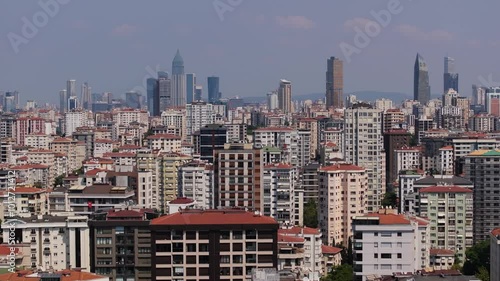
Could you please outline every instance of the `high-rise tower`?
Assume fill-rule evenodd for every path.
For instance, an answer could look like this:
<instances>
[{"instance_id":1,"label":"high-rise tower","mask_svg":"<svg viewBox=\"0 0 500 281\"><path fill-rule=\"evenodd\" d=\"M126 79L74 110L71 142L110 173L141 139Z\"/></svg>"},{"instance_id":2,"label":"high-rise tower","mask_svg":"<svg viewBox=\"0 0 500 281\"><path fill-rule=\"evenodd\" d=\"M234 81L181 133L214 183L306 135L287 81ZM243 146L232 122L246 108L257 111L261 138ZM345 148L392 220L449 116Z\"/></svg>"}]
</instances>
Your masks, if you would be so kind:
<instances>
[{"instance_id":1,"label":"high-rise tower","mask_svg":"<svg viewBox=\"0 0 500 281\"><path fill-rule=\"evenodd\" d=\"M330 57L327 61L326 84L326 102L327 108L331 107L338 108L343 108L343 61L335 57Z\"/></svg>"},{"instance_id":2,"label":"high-rise tower","mask_svg":"<svg viewBox=\"0 0 500 281\"><path fill-rule=\"evenodd\" d=\"M455 61L453 58L449 57L445 57L444 60L444 74L443 79L444 87L443 92L445 93L450 89L454 89L457 93L458 91L458 83L459 77L458 73L455 72Z\"/></svg>"},{"instance_id":3,"label":"high-rise tower","mask_svg":"<svg viewBox=\"0 0 500 281\"><path fill-rule=\"evenodd\" d=\"M159 109L158 115L161 115L161 112L172 106L172 93L171 80L168 73L163 71L159 71L158 74L158 90L159 102L158 111Z\"/></svg>"},{"instance_id":4,"label":"high-rise tower","mask_svg":"<svg viewBox=\"0 0 500 281\"><path fill-rule=\"evenodd\" d=\"M221 97L219 86L219 77L213 76L207 78L208 90L208 99L209 103L213 103L219 101L219 100Z\"/></svg>"},{"instance_id":5,"label":"high-rise tower","mask_svg":"<svg viewBox=\"0 0 500 281\"><path fill-rule=\"evenodd\" d=\"M195 98L196 77L197 76L193 73L190 73L186 74L186 103L192 103Z\"/></svg>"},{"instance_id":6,"label":"high-rise tower","mask_svg":"<svg viewBox=\"0 0 500 281\"><path fill-rule=\"evenodd\" d=\"M414 100L419 101L424 106L430 99L430 90L429 79L428 68L426 63L421 55L417 53L417 54L414 66Z\"/></svg>"},{"instance_id":7,"label":"high-rise tower","mask_svg":"<svg viewBox=\"0 0 500 281\"><path fill-rule=\"evenodd\" d=\"M87 82L86 82L82 84L81 91L81 104L84 109L89 110L91 109L92 105L91 92L91 88L88 84Z\"/></svg>"},{"instance_id":8,"label":"high-rise tower","mask_svg":"<svg viewBox=\"0 0 500 281\"><path fill-rule=\"evenodd\" d=\"M177 50L176 54L172 62L171 97L171 106L177 107L180 106L185 106L186 102L186 77L184 71L184 63L183 59L180 54L179 50Z\"/></svg>"},{"instance_id":9,"label":"high-rise tower","mask_svg":"<svg viewBox=\"0 0 500 281\"><path fill-rule=\"evenodd\" d=\"M63 114L67 111L67 100L68 102L67 90L61 90L59 93L60 104L59 107L60 113Z\"/></svg>"},{"instance_id":10,"label":"high-rise tower","mask_svg":"<svg viewBox=\"0 0 500 281\"><path fill-rule=\"evenodd\" d=\"M291 82L287 80L281 78L278 93L278 108L284 113L291 113L292 109L292 97Z\"/></svg>"}]
</instances>

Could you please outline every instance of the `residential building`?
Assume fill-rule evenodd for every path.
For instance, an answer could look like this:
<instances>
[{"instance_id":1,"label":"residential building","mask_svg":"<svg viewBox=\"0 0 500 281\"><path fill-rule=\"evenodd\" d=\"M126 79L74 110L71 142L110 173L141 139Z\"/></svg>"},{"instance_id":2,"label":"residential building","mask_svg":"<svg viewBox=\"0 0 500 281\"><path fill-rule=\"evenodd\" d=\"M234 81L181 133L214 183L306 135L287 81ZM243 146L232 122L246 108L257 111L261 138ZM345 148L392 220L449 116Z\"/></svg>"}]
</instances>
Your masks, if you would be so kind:
<instances>
[{"instance_id":1,"label":"residential building","mask_svg":"<svg viewBox=\"0 0 500 281\"><path fill-rule=\"evenodd\" d=\"M211 209L215 208L214 195L214 173L213 164L203 161L193 160L179 168L179 190L178 192L181 197L185 197L194 200L196 206L200 208Z\"/></svg>"},{"instance_id":2,"label":"residential building","mask_svg":"<svg viewBox=\"0 0 500 281\"><path fill-rule=\"evenodd\" d=\"M214 163L214 151L224 149L224 146L228 141L227 127L223 125L217 124L209 124L202 127L199 132L199 143L200 159L205 160L211 163Z\"/></svg>"},{"instance_id":3,"label":"residential building","mask_svg":"<svg viewBox=\"0 0 500 281\"><path fill-rule=\"evenodd\" d=\"M80 269L65 269L58 271L50 270L46 271L34 270L33 271L29 270L19 271L12 273L8 273L0 274L0 280L11 281L18 281L22 280L31 281L47 280L48 279L52 281L71 281L75 280L96 281L109 281L108 277L95 274L87 272L84 272Z\"/></svg>"},{"instance_id":4,"label":"residential building","mask_svg":"<svg viewBox=\"0 0 500 281\"><path fill-rule=\"evenodd\" d=\"M154 150L159 150L163 152L170 152L179 153L181 150L181 145L182 141L180 136L169 134L155 134L157 135L152 135L147 137L146 139L147 145L148 148Z\"/></svg>"},{"instance_id":5,"label":"residential building","mask_svg":"<svg viewBox=\"0 0 500 281\"><path fill-rule=\"evenodd\" d=\"M151 234L152 280L249 280L253 269L268 268L276 268L278 264L278 223L273 219L256 213L233 209L219 210L190 210L186 209L179 212L152 220L150 226Z\"/></svg>"},{"instance_id":6,"label":"residential building","mask_svg":"<svg viewBox=\"0 0 500 281\"><path fill-rule=\"evenodd\" d=\"M216 207L241 207L259 211L263 211L263 173L262 150L255 148L250 144L226 144L223 150L216 150L214 153L214 166L215 188L214 192L215 198Z\"/></svg>"},{"instance_id":7,"label":"residential building","mask_svg":"<svg viewBox=\"0 0 500 281\"><path fill-rule=\"evenodd\" d=\"M167 209L167 204L178 197L179 175L179 168L193 159L189 156L180 154L180 153L169 152L167 153L161 153L159 157L160 158L159 169L159 183L158 188L159 192L158 194L160 209L162 212Z\"/></svg>"},{"instance_id":8,"label":"residential building","mask_svg":"<svg viewBox=\"0 0 500 281\"><path fill-rule=\"evenodd\" d=\"M300 168L299 177L301 188L304 193L304 202L306 203L313 199L317 204L319 201L319 175L320 163L310 163Z\"/></svg>"},{"instance_id":9,"label":"residential building","mask_svg":"<svg viewBox=\"0 0 500 281\"><path fill-rule=\"evenodd\" d=\"M432 186L419 189L419 216L428 218L430 222L430 239L431 247L438 249L443 249L452 250L460 260L461 262L465 262L465 249L472 247L473 241L473 195L472 190L457 186Z\"/></svg>"},{"instance_id":10,"label":"residential building","mask_svg":"<svg viewBox=\"0 0 500 281\"><path fill-rule=\"evenodd\" d=\"M323 237L323 244L335 246L338 242L347 246L348 242L352 235L352 229L351 222L354 217L364 215L366 208L366 196L368 188L368 180L366 170L361 167L349 164L338 164L319 168L319 197L318 212L319 224Z\"/></svg>"},{"instance_id":11,"label":"residential building","mask_svg":"<svg viewBox=\"0 0 500 281\"><path fill-rule=\"evenodd\" d=\"M199 130L204 126L210 124L215 124L215 113L212 104L201 101L197 101L186 105L186 134L189 139L195 132Z\"/></svg>"},{"instance_id":12,"label":"residential building","mask_svg":"<svg viewBox=\"0 0 500 281\"><path fill-rule=\"evenodd\" d=\"M91 116L91 112L75 109L76 110L71 110L65 113L65 130L64 132L67 137L71 137L78 127L92 127L94 124L93 120Z\"/></svg>"},{"instance_id":13,"label":"residential building","mask_svg":"<svg viewBox=\"0 0 500 281\"><path fill-rule=\"evenodd\" d=\"M404 147L408 147L410 143L410 139L411 137L410 133L406 130L401 129L397 130L393 129L389 129L384 132L384 148L386 155L386 168L385 166L386 174L386 179L387 183L391 183L395 181L400 170L398 166L397 155L398 155L396 151Z\"/></svg>"},{"instance_id":14,"label":"residential building","mask_svg":"<svg viewBox=\"0 0 500 281\"><path fill-rule=\"evenodd\" d=\"M304 238L304 258L301 263L300 261L301 267L299 272L308 273L309 280L319 280L325 273L322 266L322 233L319 229L306 227L299 227L295 226L290 228L282 228L278 230L279 235L281 236L297 238ZM285 262L286 265L286 259Z\"/></svg>"},{"instance_id":15,"label":"residential building","mask_svg":"<svg viewBox=\"0 0 500 281\"><path fill-rule=\"evenodd\" d=\"M151 280L151 233L149 229L150 220L158 217L158 214L149 209L139 209L129 208L127 209L113 209L92 214L89 223L90 243L90 271L103 275L108 276L110 281L127 280L146 281Z\"/></svg>"}]
</instances>

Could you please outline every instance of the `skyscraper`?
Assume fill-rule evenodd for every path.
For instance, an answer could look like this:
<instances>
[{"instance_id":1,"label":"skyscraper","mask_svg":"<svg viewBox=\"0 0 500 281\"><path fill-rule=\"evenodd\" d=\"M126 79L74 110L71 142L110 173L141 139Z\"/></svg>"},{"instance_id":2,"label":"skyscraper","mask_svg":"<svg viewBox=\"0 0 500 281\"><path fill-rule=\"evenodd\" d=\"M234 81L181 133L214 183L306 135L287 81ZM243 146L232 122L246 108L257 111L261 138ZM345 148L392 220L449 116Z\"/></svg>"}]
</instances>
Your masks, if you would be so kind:
<instances>
[{"instance_id":1,"label":"skyscraper","mask_svg":"<svg viewBox=\"0 0 500 281\"><path fill-rule=\"evenodd\" d=\"M171 80L169 77L168 73L163 71L159 71L158 74L158 86L159 106L159 110L158 115L160 115L162 111L166 110L168 107L172 106L171 87Z\"/></svg>"},{"instance_id":2,"label":"skyscraper","mask_svg":"<svg viewBox=\"0 0 500 281\"><path fill-rule=\"evenodd\" d=\"M444 75L443 79L444 85L444 91L442 92L446 93L449 89L453 89L458 92L458 81L459 77L458 73L455 72L455 61L453 58L449 57L445 57L444 60Z\"/></svg>"},{"instance_id":3,"label":"skyscraper","mask_svg":"<svg viewBox=\"0 0 500 281\"><path fill-rule=\"evenodd\" d=\"M419 101L424 106L430 99L430 90L429 79L428 68L422 56L417 53L414 68L414 100Z\"/></svg>"},{"instance_id":4,"label":"skyscraper","mask_svg":"<svg viewBox=\"0 0 500 281\"><path fill-rule=\"evenodd\" d=\"M193 73L190 73L186 74L186 103L191 103L194 99L195 101L195 95L196 79L196 75Z\"/></svg>"},{"instance_id":5,"label":"skyscraper","mask_svg":"<svg viewBox=\"0 0 500 281\"><path fill-rule=\"evenodd\" d=\"M172 86L171 95L171 106L177 107L180 106L185 106L186 102L186 77L184 71L184 63L183 59L180 54L179 50L177 50L176 54L172 62L172 73L171 88Z\"/></svg>"},{"instance_id":6,"label":"skyscraper","mask_svg":"<svg viewBox=\"0 0 500 281\"><path fill-rule=\"evenodd\" d=\"M148 78L147 81L147 100L148 112L149 110L151 116L159 116L160 114L160 98L158 88L158 79L154 78Z\"/></svg>"},{"instance_id":7,"label":"skyscraper","mask_svg":"<svg viewBox=\"0 0 500 281\"><path fill-rule=\"evenodd\" d=\"M81 93L81 104L83 108L88 110L91 109L92 102L91 97L91 88L88 84L87 82L86 82L82 84Z\"/></svg>"},{"instance_id":8,"label":"skyscraper","mask_svg":"<svg viewBox=\"0 0 500 281\"><path fill-rule=\"evenodd\" d=\"M339 59L334 57L330 57L327 61L326 84L326 104L327 108L331 107L338 108L343 108L343 62Z\"/></svg>"},{"instance_id":9,"label":"skyscraper","mask_svg":"<svg viewBox=\"0 0 500 281\"><path fill-rule=\"evenodd\" d=\"M4 94L3 107L4 112L13 112L17 109L19 109L19 92L17 91L9 91Z\"/></svg>"},{"instance_id":10,"label":"skyscraper","mask_svg":"<svg viewBox=\"0 0 500 281\"><path fill-rule=\"evenodd\" d=\"M67 111L67 103L68 99L67 94L67 90L62 90L59 92L60 106L59 104L60 109L59 109L61 114L62 114Z\"/></svg>"},{"instance_id":11,"label":"skyscraper","mask_svg":"<svg viewBox=\"0 0 500 281\"><path fill-rule=\"evenodd\" d=\"M76 96L70 96L67 101L68 107L67 106L67 111L70 111L78 108L78 101Z\"/></svg>"},{"instance_id":12,"label":"skyscraper","mask_svg":"<svg viewBox=\"0 0 500 281\"><path fill-rule=\"evenodd\" d=\"M219 77L213 76L207 78L208 90L208 99L209 103L213 103L218 101L221 97L221 95L219 89Z\"/></svg>"},{"instance_id":13,"label":"skyscraper","mask_svg":"<svg viewBox=\"0 0 500 281\"><path fill-rule=\"evenodd\" d=\"M76 97L76 80L69 80L68 79L66 88L67 92L67 97L68 101L71 97Z\"/></svg>"},{"instance_id":14,"label":"skyscraper","mask_svg":"<svg viewBox=\"0 0 500 281\"><path fill-rule=\"evenodd\" d=\"M282 112L287 113L291 113L292 109L292 97L291 82L287 80L281 78L278 93L278 107Z\"/></svg>"},{"instance_id":15,"label":"skyscraper","mask_svg":"<svg viewBox=\"0 0 500 281\"><path fill-rule=\"evenodd\" d=\"M127 92L125 96L126 96L126 101L125 99L126 105L126 106L135 109L140 109L142 105L141 102L141 94L137 92L133 91L129 92Z\"/></svg>"},{"instance_id":16,"label":"skyscraper","mask_svg":"<svg viewBox=\"0 0 500 281\"><path fill-rule=\"evenodd\" d=\"M278 108L278 95L277 91L273 91L267 94L267 104L268 110L274 110Z\"/></svg>"},{"instance_id":17,"label":"skyscraper","mask_svg":"<svg viewBox=\"0 0 500 281\"><path fill-rule=\"evenodd\" d=\"M194 101L201 101L202 99L202 93L203 89L201 85L196 85L195 88L195 92Z\"/></svg>"}]
</instances>

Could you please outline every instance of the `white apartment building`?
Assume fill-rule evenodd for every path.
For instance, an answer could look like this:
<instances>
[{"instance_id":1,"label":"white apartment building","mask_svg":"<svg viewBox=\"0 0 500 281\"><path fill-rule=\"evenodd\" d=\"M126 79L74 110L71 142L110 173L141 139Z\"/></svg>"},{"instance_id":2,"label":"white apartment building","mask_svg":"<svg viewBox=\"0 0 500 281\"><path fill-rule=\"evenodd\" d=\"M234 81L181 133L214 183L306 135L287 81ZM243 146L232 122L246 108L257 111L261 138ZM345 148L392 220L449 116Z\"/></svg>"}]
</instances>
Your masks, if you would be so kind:
<instances>
[{"instance_id":1,"label":"white apartment building","mask_svg":"<svg viewBox=\"0 0 500 281\"><path fill-rule=\"evenodd\" d=\"M330 128L326 128L322 133L324 142L326 143L330 142L336 144L341 154L344 155L345 152L344 147L345 142L344 137L344 130L340 129Z\"/></svg>"},{"instance_id":2,"label":"white apartment building","mask_svg":"<svg viewBox=\"0 0 500 281\"><path fill-rule=\"evenodd\" d=\"M42 133L37 133L39 134L34 134L26 135L25 138L25 142L24 140L25 145L29 146L35 149L49 149L49 145L54 138L53 136Z\"/></svg>"},{"instance_id":3,"label":"white apartment building","mask_svg":"<svg viewBox=\"0 0 500 281\"><path fill-rule=\"evenodd\" d=\"M364 216L355 217L353 221L353 229L354 237L353 241L354 269L354 280L366 281L368 276L391 276L396 272L409 272L414 273L427 267L429 263L429 234L427 221L420 218L410 218L403 215L371 213Z\"/></svg>"},{"instance_id":4,"label":"white apartment building","mask_svg":"<svg viewBox=\"0 0 500 281\"><path fill-rule=\"evenodd\" d=\"M90 127L94 126L94 121L92 117L92 113L90 112L79 110L74 110L65 113L65 130L64 132L67 137L69 137L75 132L78 127Z\"/></svg>"},{"instance_id":5,"label":"white apartment building","mask_svg":"<svg viewBox=\"0 0 500 281\"><path fill-rule=\"evenodd\" d=\"M94 145L93 156L97 158L102 158L105 153L109 153L113 151L113 149L117 147L117 143L109 139L97 139L94 141Z\"/></svg>"},{"instance_id":6,"label":"white apartment building","mask_svg":"<svg viewBox=\"0 0 500 281\"><path fill-rule=\"evenodd\" d=\"M182 145L181 137L179 136L168 134L158 134L154 135L148 136L146 140L148 148L151 149L156 150L160 150L164 152L172 152L177 153L181 152L181 143Z\"/></svg>"},{"instance_id":7,"label":"white apartment building","mask_svg":"<svg viewBox=\"0 0 500 281\"><path fill-rule=\"evenodd\" d=\"M298 147L297 152L298 152L296 157L297 159L298 160L292 159L291 163L297 163L296 165L300 167L301 167L305 166L311 162L311 139L312 141L311 131L307 130L298 130L298 134L299 136L297 144ZM292 155L293 158L296 155Z\"/></svg>"},{"instance_id":8,"label":"white apartment building","mask_svg":"<svg viewBox=\"0 0 500 281\"><path fill-rule=\"evenodd\" d=\"M123 126L127 127L131 125L131 123L136 123L143 124L147 126L149 125L149 114L147 111L135 109L117 109L112 111L113 117L113 121L117 127L122 126Z\"/></svg>"},{"instance_id":9,"label":"white apartment building","mask_svg":"<svg viewBox=\"0 0 500 281\"><path fill-rule=\"evenodd\" d=\"M10 223L14 223L20 232L15 238L20 243L26 243L31 245L31 267L44 270L54 269L55 270L61 270L73 267L81 268L85 271L90 271L90 235L88 225L88 218L85 216L57 216L39 215L28 218L11 219L2 224L3 234L4 241L8 241Z\"/></svg>"},{"instance_id":10,"label":"white apartment building","mask_svg":"<svg viewBox=\"0 0 500 281\"><path fill-rule=\"evenodd\" d=\"M323 272L322 261L322 233L319 229L304 227L294 227L290 228L282 228L278 230L278 234L284 236L300 238L304 238L304 259L302 265L302 272L309 272L308 276L310 280L314 280L319 281L321 276L327 273Z\"/></svg>"},{"instance_id":11,"label":"white apartment building","mask_svg":"<svg viewBox=\"0 0 500 281\"><path fill-rule=\"evenodd\" d=\"M435 164L435 168L440 174L447 175L453 175L454 173L454 158L453 147L451 146L446 146L439 149L439 153L436 157L438 158L433 162L437 163Z\"/></svg>"},{"instance_id":12,"label":"white apartment building","mask_svg":"<svg viewBox=\"0 0 500 281\"><path fill-rule=\"evenodd\" d=\"M205 102L198 101L186 105L186 133L189 139L195 132L200 130L203 126L215 123L215 113L213 105Z\"/></svg>"},{"instance_id":13,"label":"white apartment building","mask_svg":"<svg viewBox=\"0 0 500 281\"><path fill-rule=\"evenodd\" d=\"M254 135L253 142L256 147L264 147L268 146L277 148L281 150L282 154L281 159L285 162L289 163L293 165L299 165L299 142L300 136L298 131L294 129L287 127L264 127L266 128L261 128L254 131ZM309 133L309 140L311 137ZM306 137L308 135L303 135Z\"/></svg>"},{"instance_id":14,"label":"white apartment building","mask_svg":"<svg viewBox=\"0 0 500 281\"><path fill-rule=\"evenodd\" d=\"M0 208L3 209L0 213L3 213L7 217L1 217L2 221L6 221L9 217L9 210L6 204L15 203L15 210L11 213L13 213L20 217L24 218L38 215L39 214L45 214L48 212L47 199L47 190L41 188L27 187L23 187L19 186L9 192L14 195L15 200L9 199L9 194L6 192L0 195L4 204L0 204Z\"/></svg>"},{"instance_id":15,"label":"white apartment building","mask_svg":"<svg viewBox=\"0 0 500 281\"><path fill-rule=\"evenodd\" d=\"M151 171L138 171L137 184L137 205L141 208L158 208L154 204L153 195L154 197L153 180L153 176Z\"/></svg>"},{"instance_id":16,"label":"white apartment building","mask_svg":"<svg viewBox=\"0 0 500 281\"><path fill-rule=\"evenodd\" d=\"M215 208L214 197L214 174L213 165L205 161L200 161L194 160L182 166L179 170L179 196L189 198L194 200L196 206L201 208L210 209Z\"/></svg>"},{"instance_id":17,"label":"white apartment building","mask_svg":"<svg viewBox=\"0 0 500 281\"><path fill-rule=\"evenodd\" d=\"M322 167L319 171L319 203L318 207L320 228L323 235L323 241L325 245L330 245L338 243L342 243L347 246L349 238L352 236L352 229L351 224L354 217L364 215L366 207L365 195L368 189L368 179L365 169L351 164L337 164L330 166Z\"/></svg>"},{"instance_id":18,"label":"white apartment building","mask_svg":"<svg viewBox=\"0 0 500 281\"><path fill-rule=\"evenodd\" d=\"M404 170L399 172L398 181L399 185L397 194L399 198L400 202L399 207L399 213L405 213L414 214L415 205L415 199L414 182L421 179L425 177L425 172L422 170ZM408 196L412 197L412 200L407 200Z\"/></svg>"},{"instance_id":19,"label":"white apartment building","mask_svg":"<svg viewBox=\"0 0 500 281\"><path fill-rule=\"evenodd\" d=\"M175 109L171 108L173 109L168 109L162 112L161 115L161 121L162 125L178 133L176 135L180 136L183 140L186 140L186 133L187 135L186 126L186 111L183 109Z\"/></svg>"},{"instance_id":20,"label":"white apartment building","mask_svg":"<svg viewBox=\"0 0 500 281\"><path fill-rule=\"evenodd\" d=\"M277 220L280 225L291 226L302 225L303 199L299 197L304 194L296 191L301 187L297 182L298 180L298 173L297 168L289 164L279 163L264 166L263 183L263 194L264 198L263 209L263 215L272 217Z\"/></svg>"},{"instance_id":21,"label":"white apartment building","mask_svg":"<svg viewBox=\"0 0 500 281\"><path fill-rule=\"evenodd\" d=\"M397 172L408 170L412 170L419 169L421 164L421 147L404 147L399 149L394 150L394 154Z\"/></svg>"},{"instance_id":22,"label":"white apartment building","mask_svg":"<svg viewBox=\"0 0 500 281\"><path fill-rule=\"evenodd\" d=\"M365 168L368 178L368 190L366 195L367 201L366 211L377 211L381 205L381 201L386 191L385 158L385 154L383 146L382 123L382 111L362 106L357 107L344 110L345 153L345 160L349 163Z\"/></svg>"}]
</instances>

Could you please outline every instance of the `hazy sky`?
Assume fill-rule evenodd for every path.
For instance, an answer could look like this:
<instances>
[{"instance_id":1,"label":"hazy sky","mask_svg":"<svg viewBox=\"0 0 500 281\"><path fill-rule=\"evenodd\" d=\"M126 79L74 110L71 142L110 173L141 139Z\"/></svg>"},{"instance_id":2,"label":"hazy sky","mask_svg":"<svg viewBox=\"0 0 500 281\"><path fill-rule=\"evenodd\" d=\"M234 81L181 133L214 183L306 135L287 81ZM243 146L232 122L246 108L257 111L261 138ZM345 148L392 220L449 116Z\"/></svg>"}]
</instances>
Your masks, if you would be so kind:
<instances>
[{"instance_id":1,"label":"hazy sky","mask_svg":"<svg viewBox=\"0 0 500 281\"><path fill-rule=\"evenodd\" d=\"M95 92L111 91L118 96L131 89L143 86L143 79L150 76L147 69L156 70L157 65L171 73L171 62L178 47L184 59L186 73L194 72L203 85L206 98L206 76L220 75L222 96L262 96L277 87L280 78L291 80L294 95L325 91L326 58L336 56L344 60L345 92L369 90L403 92L412 95L413 83L413 66L416 53L420 52L429 65L432 93L438 93L442 91L443 57L448 54L456 59L456 68L460 75L460 93L470 96L472 83L480 84L479 75L500 82L498 14L500 4L498 0L471 1L459 0L401 0L389 22L378 29L371 11L387 10L389 5L395 5L392 0L337 1L327 0L306 1L290 0L207 0L203 1L177 0L168 1L162 0L49 0L33 1L3 0L0 11L0 91L19 90L23 101L27 99L56 102L59 90L64 89L66 80L76 78L79 95L81 82L88 81ZM356 30L363 29L372 27L370 42L366 44L354 43ZM340 48L341 42L359 47L348 62ZM57 1L59 11L47 15L40 3ZM24 18L39 29L34 33L23 32Z\"/></svg>"}]
</instances>

